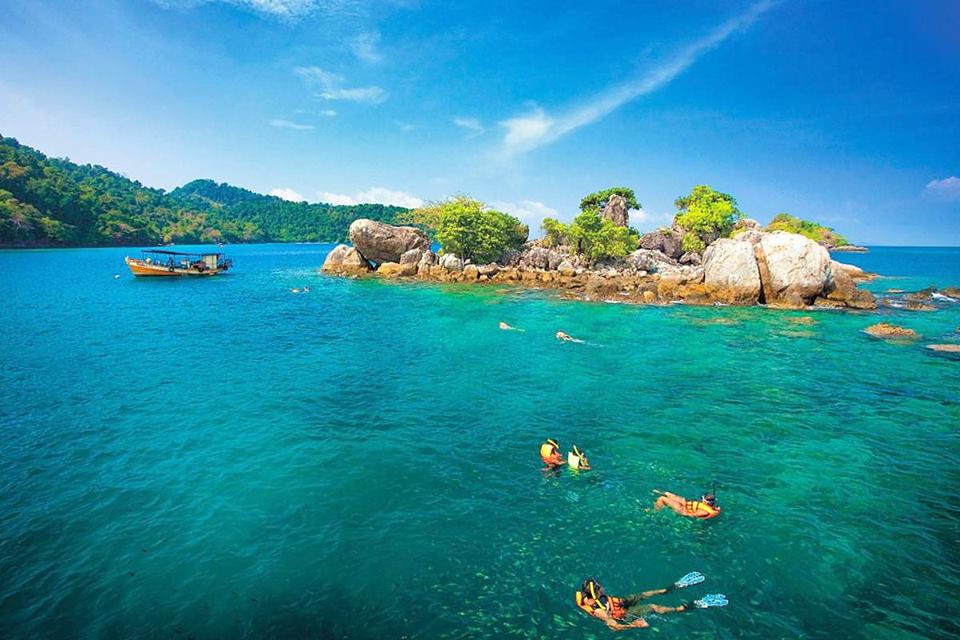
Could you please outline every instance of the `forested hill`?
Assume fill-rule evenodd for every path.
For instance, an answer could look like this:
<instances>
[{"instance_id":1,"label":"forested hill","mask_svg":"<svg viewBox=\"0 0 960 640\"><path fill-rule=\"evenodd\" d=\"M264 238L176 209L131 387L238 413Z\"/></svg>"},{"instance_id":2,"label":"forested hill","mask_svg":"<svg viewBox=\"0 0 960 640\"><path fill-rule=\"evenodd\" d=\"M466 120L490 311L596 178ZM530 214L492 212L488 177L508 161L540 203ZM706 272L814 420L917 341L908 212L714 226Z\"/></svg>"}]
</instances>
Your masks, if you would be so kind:
<instances>
[{"instance_id":1,"label":"forested hill","mask_svg":"<svg viewBox=\"0 0 960 640\"><path fill-rule=\"evenodd\" d=\"M404 208L374 204L346 206L319 204L295 203L209 180L196 180L170 192L150 188L98 165L78 165L66 159L50 158L12 138L0 137L0 246L10 247L152 245L169 243L248 242L346 241L349 224L360 217L392 222Z\"/></svg>"}]
</instances>

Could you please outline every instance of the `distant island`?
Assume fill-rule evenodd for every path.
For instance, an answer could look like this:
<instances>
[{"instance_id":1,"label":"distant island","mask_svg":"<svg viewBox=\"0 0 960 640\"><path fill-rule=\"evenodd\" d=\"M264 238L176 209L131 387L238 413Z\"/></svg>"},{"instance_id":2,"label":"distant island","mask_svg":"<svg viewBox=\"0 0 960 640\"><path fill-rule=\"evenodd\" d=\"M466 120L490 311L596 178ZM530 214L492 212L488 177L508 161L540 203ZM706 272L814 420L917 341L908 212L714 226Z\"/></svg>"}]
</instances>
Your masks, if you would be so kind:
<instances>
[{"instance_id":1,"label":"distant island","mask_svg":"<svg viewBox=\"0 0 960 640\"><path fill-rule=\"evenodd\" d=\"M195 180L169 192L148 187L101 166L76 164L66 159L51 158L13 138L0 136L0 247L142 246L168 244L283 242L345 242L351 221L362 218L391 222L408 209L378 204L338 205L292 202L211 180Z\"/></svg>"},{"instance_id":2,"label":"distant island","mask_svg":"<svg viewBox=\"0 0 960 640\"><path fill-rule=\"evenodd\" d=\"M579 214L568 224L549 218L543 220L541 238L529 241L529 229L513 216L487 207L484 203L460 195L398 216L411 226L396 226L372 220L357 220L350 226L350 246L340 244L329 253L321 270L330 274L353 277L375 274L381 277L472 283L500 282L557 289L580 299L659 304L678 302L703 305L765 305L796 310L811 306L867 310L877 308L874 295L855 284L872 277L857 267L832 260L826 245L847 244L846 239L827 227L781 213L766 228L742 214L734 197L700 184L675 201L677 211L671 226L642 234L629 226L629 211L641 208L632 189L617 186L587 195L581 201ZM431 238L441 245L439 255L432 250Z\"/></svg>"}]
</instances>

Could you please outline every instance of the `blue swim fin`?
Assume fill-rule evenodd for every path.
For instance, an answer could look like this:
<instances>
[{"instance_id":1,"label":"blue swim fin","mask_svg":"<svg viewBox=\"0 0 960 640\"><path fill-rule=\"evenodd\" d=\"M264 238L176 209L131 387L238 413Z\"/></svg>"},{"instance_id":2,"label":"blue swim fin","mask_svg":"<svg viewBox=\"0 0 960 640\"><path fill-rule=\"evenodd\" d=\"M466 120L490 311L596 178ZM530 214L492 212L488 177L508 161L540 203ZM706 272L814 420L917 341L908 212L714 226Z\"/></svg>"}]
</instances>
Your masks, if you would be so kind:
<instances>
[{"instance_id":1,"label":"blue swim fin","mask_svg":"<svg viewBox=\"0 0 960 640\"><path fill-rule=\"evenodd\" d=\"M724 607L729 603L725 595L721 594L709 594L699 599L694 601L693 605L698 608Z\"/></svg>"},{"instance_id":2,"label":"blue swim fin","mask_svg":"<svg viewBox=\"0 0 960 640\"><path fill-rule=\"evenodd\" d=\"M687 574L678 580L673 585L673 589L680 589L704 582L705 578L701 573L695 571Z\"/></svg>"}]
</instances>

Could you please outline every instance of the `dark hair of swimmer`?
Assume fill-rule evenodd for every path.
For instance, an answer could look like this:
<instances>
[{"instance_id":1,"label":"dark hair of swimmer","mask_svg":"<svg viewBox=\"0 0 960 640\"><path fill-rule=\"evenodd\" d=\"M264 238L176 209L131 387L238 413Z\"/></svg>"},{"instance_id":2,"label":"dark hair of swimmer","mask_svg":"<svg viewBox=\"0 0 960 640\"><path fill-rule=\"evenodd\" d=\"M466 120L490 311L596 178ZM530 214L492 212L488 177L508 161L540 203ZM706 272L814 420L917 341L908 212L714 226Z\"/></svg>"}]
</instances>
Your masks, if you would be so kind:
<instances>
[{"instance_id":1,"label":"dark hair of swimmer","mask_svg":"<svg viewBox=\"0 0 960 640\"><path fill-rule=\"evenodd\" d=\"M703 496L703 501L711 506L714 506L716 502L716 496L712 493L708 493Z\"/></svg>"}]
</instances>

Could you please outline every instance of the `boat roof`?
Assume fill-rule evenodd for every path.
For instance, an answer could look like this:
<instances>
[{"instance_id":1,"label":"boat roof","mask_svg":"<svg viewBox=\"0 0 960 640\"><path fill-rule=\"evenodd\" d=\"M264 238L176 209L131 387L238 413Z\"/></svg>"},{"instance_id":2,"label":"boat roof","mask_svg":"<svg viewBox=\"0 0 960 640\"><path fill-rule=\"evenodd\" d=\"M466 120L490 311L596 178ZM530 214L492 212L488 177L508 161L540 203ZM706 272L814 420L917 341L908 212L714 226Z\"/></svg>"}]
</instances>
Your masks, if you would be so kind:
<instances>
[{"instance_id":1,"label":"boat roof","mask_svg":"<svg viewBox=\"0 0 960 640\"><path fill-rule=\"evenodd\" d=\"M147 253L169 255L192 256L204 256L211 255L220 256L224 254L217 252L181 252L165 250L140 250L144 253Z\"/></svg>"}]
</instances>

